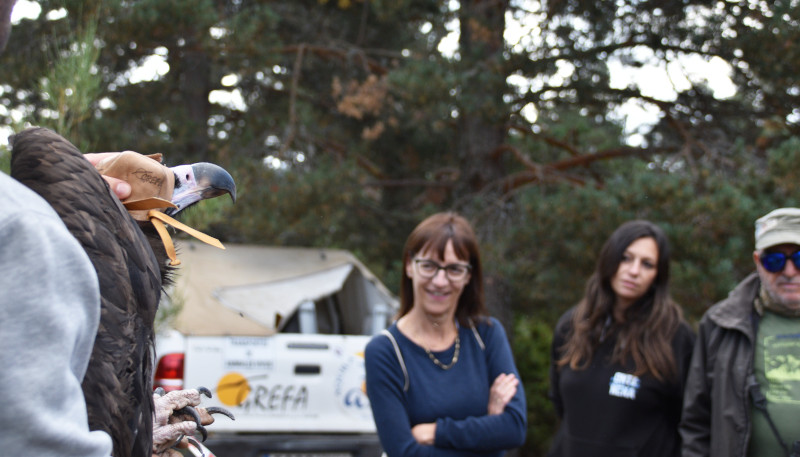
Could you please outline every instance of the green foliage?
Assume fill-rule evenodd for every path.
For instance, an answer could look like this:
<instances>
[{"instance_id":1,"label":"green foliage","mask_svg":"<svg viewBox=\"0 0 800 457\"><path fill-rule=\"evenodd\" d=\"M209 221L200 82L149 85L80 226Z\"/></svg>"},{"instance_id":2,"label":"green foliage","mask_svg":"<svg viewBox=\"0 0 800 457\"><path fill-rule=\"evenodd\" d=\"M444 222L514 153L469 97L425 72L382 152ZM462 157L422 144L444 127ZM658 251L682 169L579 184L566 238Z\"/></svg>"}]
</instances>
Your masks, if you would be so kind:
<instances>
[{"instance_id":1,"label":"green foliage","mask_svg":"<svg viewBox=\"0 0 800 457\"><path fill-rule=\"evenodd\" d=\"M769 173L776 185L776 192L779 196L787 201L786 207L789 201L797 201L798 195L798 188L797 183L800 182L800 170L798 170L798 163L800 163L800 138L796 137L792 137L776 146L768 155Z\"/></svg>"},{"instance_id":2,"label":"green foliage","mask_svg":"<svg viewBox=\"0 0 800 457\"><path fill-rule=\"evenodd\" d=\"M44 98L45 106L50 109L42 114L51 114L37 118L36 125L49 127L68 138L76 138L75 129L91 115L91 109L98 100L101 92L101 78L95 66L99 53L95 43L96 35L96 23L91 20L67 50L52 50L53 67L40 83L40 91ZM78 147L87 146L77 143Z\"/></svg>"},{"instance_id":3,"label":"green foliage","mask_svg":"<svg viewBox=\"0 0 800 457\"><path fill-rule=\"evenodd\" d=\"M522 449L523 455L545 455L549 447L557 425L557 417L549 397L549 382L550 350L553 333L551 323L530 316L521 316L516 320L514 333L513 350L518 368L525 392L528 410L528 428L526 442Z\"/></svg>"},{"instance_id":4,"label":"green foliage","mask_svg":"<svg viewBox=\"0 0 800 457\"><path fill-rule=\"evenodd\" d=\"M552 321L581 297L585 281L594 269L597 254L606 238L624 221L638 218L651 220L663 227L672 244L672 294L686 309L690 317L697 318L708 305L725 296L730 287L752 270L752 224L755 219L768 211L769 204L758 206L751 196L722 178L707 179L705 192L700 193L687 176L649 169L645 164L631 164L628 170L602 188L588 187L576 188L563 184L544 190L526 192L520 195L512 231L508 235L506 249L499 255L505 259L504 275L516 283L525 284L516 300L520 309L527 309ZM539 247L519 252L519 246Z\"/></svg>"},{"instance_id":5,"label":"green foliage","mask_svg":"<svg viewBox=\"0 0 800 457\"><path fill-rule=\"evenodd\" d=\"M240 195L236 205L228 208L229 212L224 222L214 225L212 233L220 234L223 238L264 244L313 246L349 249L365 261L384 258L370 266L380 278L389 273L385 256L390 251L392 259L400 257L400 249L396 247L396 241L408 233L410 223L417 223L413 216L380 220L375 215L380 212L379 203L381 196L378 190L364 185L365 177L352 162L323 159L327 164L302 173L270 168L265 165L234 171ZM398 230L393 221L403 220L404 224Z\"/></svg>"},{"instance_id":6,"label":"green foliage","mask_svg":"<svg viewBox=\"0 0 800 457\"><path fill-rule=\"evenodd\" d=\"M226 225L226 213L229 209L232 203L228 197L224 196L222 197L198 202L185 211L182 212L180 217L182 222L191 227L204 232L212 230L215 225Z\"/></svg>"},{"instance_id":7,"label":"green foliage","mask_svg":"<svg viewBox=\"0 0 800 457\"><path fill-rule=\"evenodd\" d=\"M0 171L10 175L10 151L5 146L0 146Z\"/></svg>"}]
</instances>

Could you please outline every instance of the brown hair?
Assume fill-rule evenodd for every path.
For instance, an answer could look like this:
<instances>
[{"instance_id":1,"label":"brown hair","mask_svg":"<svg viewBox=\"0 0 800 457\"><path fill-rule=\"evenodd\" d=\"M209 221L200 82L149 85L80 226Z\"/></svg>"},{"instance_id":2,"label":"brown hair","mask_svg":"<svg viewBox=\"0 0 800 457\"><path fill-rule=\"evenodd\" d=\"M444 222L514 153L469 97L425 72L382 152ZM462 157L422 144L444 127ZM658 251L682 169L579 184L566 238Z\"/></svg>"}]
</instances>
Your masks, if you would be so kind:
<instances>
[{"instance_id":1,"label":"brown hair","mask_svg":"<svg viewBox=\"0 0 800 457\"><path fill-rule=\"evenodd\" d=\"M418 253L429 251L437 254L443 258L445 249L448 241L452 241L455 253L459 258L467 261L471 266L471 272L470 279L459 298L456 313L456 318L461 325L469 325L469 319L475 320L487 316L483 293L483 277L477 238L469 222L463 217L454 212L443 212L429 216L418 225L411 233L406 242L403 253L403 272L401 283L401 305L398 314L398 318L410 312L414 303L412 279L405 273L405 267Z\"/></svg>"},{"instance_id":2,"label":"brown hair","mask_svg":"<svg viewBox=\"0 0 800 457\"><path fill-rule=\"evenodd\" d=\"M577 306L572 317L572 328L561 351L562 355L557 363L559 367L569 364L571 370L587 368L604 332L617 332L618 336L611 361L625 364L629 357L634 360L636 376L648 373L661 381L677 372L671 341L683 318L681 309L670 297L668 288L670 255L668 241L663 231L656 225L648 221L636 220L624 223L611 235L602 248L594 273L587 282L584 297ZM649 237L655 240L658 250L657 274L649 290L626 310L624 323L615 323L608 329L606 323L612 313L617 298L610 284L619 267L626 249L636 240Z\"/></svg>"}]
</instances>

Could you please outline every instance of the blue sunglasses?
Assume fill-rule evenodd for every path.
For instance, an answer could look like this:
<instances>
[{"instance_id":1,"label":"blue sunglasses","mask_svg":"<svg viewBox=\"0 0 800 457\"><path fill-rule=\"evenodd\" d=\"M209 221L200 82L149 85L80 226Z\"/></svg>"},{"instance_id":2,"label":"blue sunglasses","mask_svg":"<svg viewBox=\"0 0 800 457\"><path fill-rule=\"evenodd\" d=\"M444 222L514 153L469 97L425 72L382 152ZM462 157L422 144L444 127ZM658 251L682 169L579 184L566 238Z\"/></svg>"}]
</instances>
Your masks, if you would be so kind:
<instances>
[{"instance_id":1,"label":"blue sunglasses","mask_svg":"<svg viewBox=\"0 0 800 457\"><path fill-rule=\"evenodd\" d=\"M781 252L766 252L761 254L759 259L763 267L768 271L774 273L781 272L785 267L788 258L790 258L794 264L795 268L800 271L800 250L788 256Z\"/></svg>"}]
</instances>

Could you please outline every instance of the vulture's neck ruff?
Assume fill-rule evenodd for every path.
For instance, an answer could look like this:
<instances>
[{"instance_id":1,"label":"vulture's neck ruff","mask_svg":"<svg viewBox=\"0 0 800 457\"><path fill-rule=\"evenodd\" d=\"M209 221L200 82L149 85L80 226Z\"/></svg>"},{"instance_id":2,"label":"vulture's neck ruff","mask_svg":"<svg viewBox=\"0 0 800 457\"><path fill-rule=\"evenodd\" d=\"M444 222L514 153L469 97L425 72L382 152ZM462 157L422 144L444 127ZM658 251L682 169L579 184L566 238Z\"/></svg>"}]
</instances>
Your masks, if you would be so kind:
<instances>
[{"instance_id":1,"label":"vulture's neck ruff","mask_svg":"<svg viewBox=\"0 0 800 457\"><path fill-rule=\"evenodd\" d=\"M170 265L175 266L180 264L171 238L166 228L165 223L213 246L224 249L220 241L175 220L161 211L165 208L178 208L171 202L175 185L175 178L172 170L161 163L162 154L144 155L131 151L126 151L98 163L96 168L101 174L124 180L131 185L131 196L122 202L132 217L139 221L151 221L162 240L167 254L170 259Z\"/></svg>"}]
</instances>

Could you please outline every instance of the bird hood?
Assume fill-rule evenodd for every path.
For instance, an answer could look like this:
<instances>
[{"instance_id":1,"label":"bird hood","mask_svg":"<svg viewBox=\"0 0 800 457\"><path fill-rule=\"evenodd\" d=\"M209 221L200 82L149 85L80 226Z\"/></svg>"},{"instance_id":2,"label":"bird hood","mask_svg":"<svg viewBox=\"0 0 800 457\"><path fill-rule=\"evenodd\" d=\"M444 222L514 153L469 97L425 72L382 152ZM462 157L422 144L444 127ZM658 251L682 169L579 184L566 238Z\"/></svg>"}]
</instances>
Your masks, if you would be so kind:
<instances>
[{"instance_id":1,"label":"bird hood","mask_svg":"<svg viewBox=\"0 0 800 457\"><path fill-rule=\"evenodd\" d=\"M180 264L171 238L164 225L166 223L206 243L221 249L225 249L221 242L178 221L160 211L166 208L183 209L172 202L175 189L175 176L173 170L161 164L162 154L143 155L133 151L125 151L99 162L95 167L100 174L124 180L131 185L131 195L122 202L132 217L139 221L151 221L162 240L171 265L175 266ZM235 199L235 190L225 189ZM218 190L209 196L221 195Z\"/></svg>"},{"instance_id":2,"label":"bird hood","mask_svg":"<svg viewBox=\"0 0 800 457\"><path fill-rule=\"evenodd\" d=\"M100 174L122 179L131 185L131 196L122 202L133 218L139 221L149 221L148 215L149 209L176 207L171 201L174 190L174 178L171 170L161 163L162 158L161 154L145 155L132 151L124 151L117 155L108 158L98 163L96 168Z\"/></svg>"}]
</instances>

